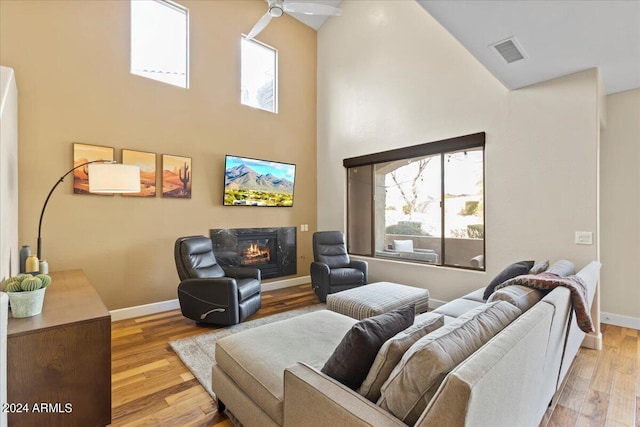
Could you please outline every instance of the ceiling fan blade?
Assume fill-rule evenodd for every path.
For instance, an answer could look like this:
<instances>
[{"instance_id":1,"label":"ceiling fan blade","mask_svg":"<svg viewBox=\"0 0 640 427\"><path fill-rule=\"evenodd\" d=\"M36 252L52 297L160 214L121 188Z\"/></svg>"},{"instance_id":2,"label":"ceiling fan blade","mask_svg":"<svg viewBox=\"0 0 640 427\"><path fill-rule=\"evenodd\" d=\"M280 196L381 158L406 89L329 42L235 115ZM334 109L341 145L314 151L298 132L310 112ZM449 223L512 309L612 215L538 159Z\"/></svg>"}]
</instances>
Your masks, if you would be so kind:
<instances>
[{"instance_id":1,"label":"ceiling fan blade","mask_svg":"<svg viewBox=\"0 0 640 427\"><path fill-rule=\"evenodd\" d=\"M269 23L272 18L272 17L268 11L267 13L260 18L260 19L254 26L246 37L247 40L251 40L255 38L260 32L264 30Z\"/></svg>"},{"instance_id":2,"label":"ceiling fan blade","mask_svg":"<svg viewBox=\"0 0 640 427\"><path fill-rule=\"evenodd\" d=\"M306 15L321 15L342 16L342 10L338 8L331 6L316 3L296 2L284 2L284 12L305 14Z\"/></svg>"}]
</instances>

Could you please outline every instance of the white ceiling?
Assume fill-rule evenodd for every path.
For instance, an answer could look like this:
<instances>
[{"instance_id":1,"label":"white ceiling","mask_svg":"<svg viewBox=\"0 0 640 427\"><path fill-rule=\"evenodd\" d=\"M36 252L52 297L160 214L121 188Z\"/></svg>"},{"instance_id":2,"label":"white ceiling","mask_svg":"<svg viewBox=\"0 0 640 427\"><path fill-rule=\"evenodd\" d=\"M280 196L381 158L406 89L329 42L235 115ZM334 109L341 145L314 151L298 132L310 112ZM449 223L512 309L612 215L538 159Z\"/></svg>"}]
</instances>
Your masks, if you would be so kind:
<instances>
[{"instance_id":1,"label":"white ceiling","mask_svg":"<svg viewBox=\"0 0 640 427\"><path fill-rule=\"evenodd\" d=\"M321 27L323 23L327 20L328 16L316 15L309 15L294 13L287 13L291 16L309 26L317 30ZM342 0L290 0L290 2L300 2L322 4L335 7L338 7Z\"/></svg>"},{"instance_id":2,"label":"white ceiling","mask_svg":"<svg viewBox=\"0 0 640 427\"><path fill-rule=\"evenodd\" d=\"M610 94L640 87L640 0L540 0L536 1L514 0L416 0L491 72L510 89L515 89L594 67L600 68L606 91ZM525 60L507 64L488 46L513 36L517 38L526 55ZM317 30L328 19L323 16L309 16L296 14L295 18ZM340 0L294 0L326 4L339 8Z\"/></svg>"},{"instance_id":3,"label":"white ceiling","mask_svg":"<svg viewBox=\"0 0 640 427\"><path fill-rule=\"evenodd\" d=\"M470 1L466 0L450 1L417 0L420 4L473 54L481 63L510 89L515 89L594 67L600 68L606 90L609 94L640 87L640 0L607 1L561 0L547 1ZM506 64L489 46L512 36L516 37L526 54L526 60Z\"/></svg>"}]
</instances>

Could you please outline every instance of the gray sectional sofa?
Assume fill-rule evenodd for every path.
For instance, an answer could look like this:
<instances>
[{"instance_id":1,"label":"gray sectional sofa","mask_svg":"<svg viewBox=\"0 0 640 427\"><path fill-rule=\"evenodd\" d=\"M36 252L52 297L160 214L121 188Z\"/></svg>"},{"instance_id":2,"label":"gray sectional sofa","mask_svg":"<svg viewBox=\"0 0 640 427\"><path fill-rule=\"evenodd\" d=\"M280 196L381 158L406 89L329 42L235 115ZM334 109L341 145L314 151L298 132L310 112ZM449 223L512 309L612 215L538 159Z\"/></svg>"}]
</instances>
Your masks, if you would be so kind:
<instances>
[{"instance_id":1,"label":"gray sectional sofa","mask_svg":"<svg viewBox=\"0 0 640 427\"><path fill-rule=\"evenodd\" d=\"M330 425L353 426L537 426L568 370L584 337L572 317L568 288L557 288L545 295L535 296L523 289L505 299L521 307L512 309L515 320L507 319L507 326L492 335L478 349L447 373L430 394L425 408L416 414L416 419L406 423L384 403L378 405L319 371L356 320L327 310L323 310L241 332L219 340L216 347L216 360L212 372L212 387L222 407L226 406L244 426L325 426ZM493 315L496 308L505 309L506 301L483 301L480 290L438 308L435 313L445 316L445 325L422 338L419 342L457 335L470 337L483 334L484 324L474 323L480 315ZM600 263L592 262L577 272L588 286L589 302L593 299L599 276ZM401 363L407 363L409 349L389 378L402 374ZM391 388L389 379L382 388ZM416 379L413 373L408 379L412 381Z\"/></svg>"}]
</instances>

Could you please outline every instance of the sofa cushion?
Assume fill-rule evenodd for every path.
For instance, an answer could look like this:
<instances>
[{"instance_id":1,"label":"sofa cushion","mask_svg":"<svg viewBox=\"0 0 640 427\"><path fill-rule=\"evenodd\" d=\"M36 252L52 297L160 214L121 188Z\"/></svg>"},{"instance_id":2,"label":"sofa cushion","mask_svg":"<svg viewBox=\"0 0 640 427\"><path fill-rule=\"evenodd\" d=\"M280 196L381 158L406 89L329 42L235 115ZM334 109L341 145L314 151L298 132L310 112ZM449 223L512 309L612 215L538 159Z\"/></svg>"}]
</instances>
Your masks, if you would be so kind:
<instances>
[{"instance_id":1,"label":"sofa cushion","mask_svg":"<svg viewBox=\"0 0 640 427\"><path fill-rule=\"evenodd\" d=\"M318 369L324 364L344 335L357 320L325 309L250 329L225 337L217 341L215 358L218 366L224 372L263 410L281 426L283 422L283 374L285 369L297 362L302 361Z\"/></svg>"},{"instance_id":2,"label":"sofa cushion","mask_svg":"<svg viewBox=\"0 0 640 427\"><path fill-rule=\"evenodd\" d=\"M461 316L471 310L480 306L484 305L486 303L463 298L459 298L449 302L435 309L433 312L439 314L443 314L453 318L457 318Z\"/></svg>"},{"instance_id":3,"label":"sofa cushion","mask_svg":"<svg viewBox=\"0 0 640 427\"><path fill-rule=\"evenodd\" d=\"M494 292L496 286L507 280L520 275L529 274L530 269L534 266L534 261L521 261L516 263L515 263L508 266L503 270L495 277L491 281L486 287L483 295L483 299L488 299L490 295Z\"/></svg>"},{"instance_id":4,"label":"sofa cushion","mask_svg":"<svg viewBox=\"0 0 640 427\"><path fill-rule=\"evenodd\" d=\"M378 405L409 425L415 424L448 372L472 354L522 313L518 308L504 301L498 301L477 307L454 321L440 328L420 339L407 351L382 387Z\"/></svg>"},{"instance_id":5,"label":"sofa cushion","mask_svg":"<svg viewBox=\"0 0 640 427\"><path fill-rule=\"evenodd\" d=\"M549 260L543 260L539 261L536 261L531 269L530 268L529 274L537 274L541 273L545 271L549 268Z\"/></svg>"},{"instance_id":6,"label":"sofa cushion","mask_svg":"<svg viewBox=\"0 0 640 427\"><path fill-rule=\"evenodd\" d=\"M478 302L485 303L486 301L483 297L484 292L485 288L480 288L463 296L462 298L465 299Z\"/></svg>"},{"instance_id":7,"label":"sofa cushion","mask_svg":"<svg viewBox=\"0 0 640 427\"><path fill-rule=\"evenodd\" d=\"M354 390L361 385L371 367L380 348L388 339L412 325L415 317L415 306L412 304L407 306L378 315L364 319L353 325L340 342L321 370L325 374Z\"/></svg>"},{"instance_id":8,"label":"sofa cushion","mask_svg":"<svg viewBox=\"0 0 640 427\"><path fill-rule=\"evenodd\" d=\"M574 265L571 261L565 260L558 260L545 271L548 273L552 273L556 274L560 276L567 276L575 274L575 269Z\"/></svg>"},{"instance_id":9,"label":"sofa cushion","mask_svg":"<svg viewBox=\"0 0 640 427\"><path fill-rule=\"evenodd\" d=\"M528 310L539 301L542 299L544 293L539 290L532 288L519 285L512 285L500 289L494 292L486 302L501 301L505 301L510 303L519 308L523 312Z\"/></svg>"},{"instance_id":10,"label":"sofa cushion","mask_svg":"<svg viewBox=\"0 0 640 427\"><path fill-rule=\"evenodd\" d=\"M418 340L429 333L443 326L444 322L443 315L432 313L424 313L413 325L397 334L385 342L379 350L371 367L365 379L357 392L372 402L376 402L380 396L380 389L382 385L387 379L392 371L399 362L406 351Z\"/></svg>"},{"instance_id":11,"label":"sofa cushion","mask_svg":"<svg viewBox=\"0 0 640 427\"><path fill-rule=\"evenodd\" d=\"M395 251L402 252L412 252L414 251L413 240L393 240L393 246Z\"/></svg>"}]
</instances>

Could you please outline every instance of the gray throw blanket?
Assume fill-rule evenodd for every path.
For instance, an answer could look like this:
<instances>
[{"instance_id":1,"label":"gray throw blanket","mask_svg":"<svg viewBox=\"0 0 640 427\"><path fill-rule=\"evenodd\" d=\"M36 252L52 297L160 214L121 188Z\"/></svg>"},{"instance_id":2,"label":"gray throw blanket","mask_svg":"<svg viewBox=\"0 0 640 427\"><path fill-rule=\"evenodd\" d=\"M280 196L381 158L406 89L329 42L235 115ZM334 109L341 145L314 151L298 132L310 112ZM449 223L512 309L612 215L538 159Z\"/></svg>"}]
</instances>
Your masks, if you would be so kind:
<instances>
[{"instance_id":1,"label":"gray throw blanket","mask_svg":"<svg viewBox=\"0 0 640 427\"><path fill-rule=\"evenodd\" d=\"M575 314L577 323L581 330L587 333L594 332L595 330L590 314L588 299L588 293L586 283L577 275L563 277L553 273L544 272L539 274L530 274L518 276L502 283L496 287L496 290L511 285L519 285L545 291L549 291L559 286L567 287L570 291L570 298Z\"/></svg>"}]
</instances>

